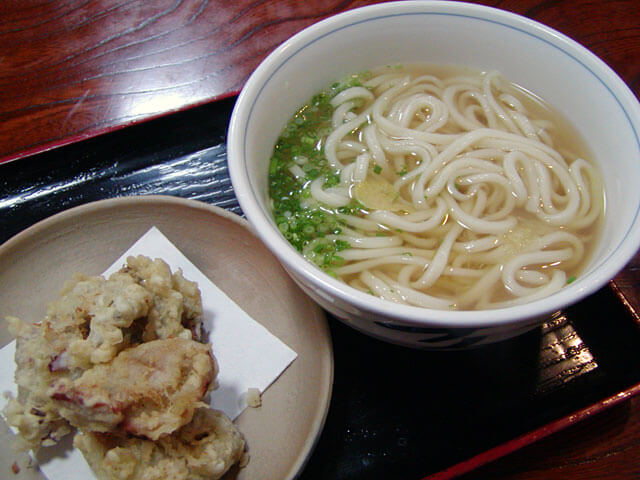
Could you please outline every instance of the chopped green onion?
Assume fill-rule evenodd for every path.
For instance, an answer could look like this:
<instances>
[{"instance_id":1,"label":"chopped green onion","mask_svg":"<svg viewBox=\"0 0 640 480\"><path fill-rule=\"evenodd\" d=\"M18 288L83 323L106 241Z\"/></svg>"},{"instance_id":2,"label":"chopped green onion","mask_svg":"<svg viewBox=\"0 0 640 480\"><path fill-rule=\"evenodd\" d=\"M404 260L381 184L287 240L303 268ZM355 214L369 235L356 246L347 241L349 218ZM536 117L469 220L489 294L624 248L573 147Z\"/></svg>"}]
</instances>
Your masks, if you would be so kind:
<instances>
[{"instance_id":1,"label":"chopped green onion","mask_svg":"<svg viewBox=\"0 0 640 480\"><path fill-rule=\"evenodd\" d=\"M333 107L330 102L334 96L347 88L363 85L363 81L371 77L370 71L359 75L352 75L313 96L307 104L301 106L286 125L276 143L272 156L269 161L269 195L272 202L273 217L279 230L297 250L303 251L304 247L313 242L313 247L306 255L325 270L331 269L343 264L345 260L336 253L351 247L348 242L332 238L331 235L341 235L344 222L338 217L339 213L356 214L364 207L355 201L339 209L329 209L314 202L310 190L310 182L318 178L326 178L325 188L329 188L340 184L340 174L330 167L324 153L324 142L326 137L332 130ZM305 173L295 178L290 169L294 165ZM356 100L354 110L358 110L364 107L366 101Z\"/></svg>"}]
</instances>

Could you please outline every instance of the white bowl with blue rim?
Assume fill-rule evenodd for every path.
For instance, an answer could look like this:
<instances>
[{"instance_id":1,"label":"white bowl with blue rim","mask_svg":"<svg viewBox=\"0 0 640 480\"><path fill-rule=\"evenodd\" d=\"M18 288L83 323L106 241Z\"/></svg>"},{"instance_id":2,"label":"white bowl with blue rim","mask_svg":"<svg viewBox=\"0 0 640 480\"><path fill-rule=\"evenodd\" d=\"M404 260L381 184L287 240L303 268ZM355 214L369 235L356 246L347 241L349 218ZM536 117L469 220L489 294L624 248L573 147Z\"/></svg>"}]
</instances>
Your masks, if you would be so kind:
<instances>
[{"instance_id":1,"label":"white bowl with blue rim","mask_svg":"<svg viewBox=\"0 0 640 480\"><path fill-rule=\"evenodd\" d=\"M419 348L465 348L503 340L537 327L544 319L600 289L628 263L640 246L640 104L624 82L601 60L579 44L560 33L535 21L508 12L477 5L453 2L404 1L379 4L352 10L326 19L296 34L267 57L250 77L237 100L231 120L228 138L228 159L232 184L243 211L257 234L304 291L328 311L360 331L386 341ZM503 309L476 311L443 311L396 304L360 292L331 277L303 258L280 233L271 216L268 199L268 165L276 139L297 108L337 79L381 65L411 62L462 65L481 70L498 70L511 81L540 96L568 118L587 143L602 170L606 195L605 224L601 239L590 264L574 282L545 299Z\"/></svg>"}]
</instances>

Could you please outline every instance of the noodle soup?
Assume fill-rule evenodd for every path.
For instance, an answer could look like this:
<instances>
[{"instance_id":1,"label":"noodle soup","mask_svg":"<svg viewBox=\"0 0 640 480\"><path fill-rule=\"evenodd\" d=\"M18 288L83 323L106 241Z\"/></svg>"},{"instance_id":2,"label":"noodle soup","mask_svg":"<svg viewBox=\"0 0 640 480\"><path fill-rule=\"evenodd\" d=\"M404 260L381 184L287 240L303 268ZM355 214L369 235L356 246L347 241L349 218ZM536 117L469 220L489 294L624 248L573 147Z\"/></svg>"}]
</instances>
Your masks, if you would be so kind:
<instances>
[{"instance_id":1,"label":"noodle soup","mask_svg":"<svg viewBox=\"0 0 640 480\"><path fill-rule=\"evenodd\" d=\"M352 76L317 94L294 114L276 143L269 169L269 192L274 219L280 231L310 262L355 288L395 302L430 308L467 310L497 308L531 301L550 295L575 279L587 261L598 235L604 208L604 193L599 174L586 149L567 121L533 96L506 81L497 73L424 65L388 66Z\"/></svg>"}]
</instances>

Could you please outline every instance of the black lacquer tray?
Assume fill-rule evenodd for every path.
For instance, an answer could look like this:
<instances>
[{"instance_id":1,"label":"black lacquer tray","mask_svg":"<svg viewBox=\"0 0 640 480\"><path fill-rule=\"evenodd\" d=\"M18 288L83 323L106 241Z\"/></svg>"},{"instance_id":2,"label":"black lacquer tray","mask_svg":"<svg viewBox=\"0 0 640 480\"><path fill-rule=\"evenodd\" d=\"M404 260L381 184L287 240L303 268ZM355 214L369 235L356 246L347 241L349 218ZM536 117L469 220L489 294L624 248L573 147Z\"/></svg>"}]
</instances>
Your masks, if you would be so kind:
<instances>
[{"instance_id":1,"label":"black lacquer tray","mask_svg":"<svg viewBox=\"0 0 640 480\"><path fill-rule=\"evenodd\" d=\"M443 479L470 469L582 418L612 404L611 398L624 399L640 390L640 331L636 316L609 286L528 334L494 345L454 352L417 351L386 344L359 334L328 315L334 344L335 376L333 395L324 431L300 479L305 480L328 479L418 479L433 475ZM241 214L227 172L225 137L234 98L229 98L33 156L0 165L0 243L41 219L68 208L99 199L130 195L162 194L179 196L214 204Z\"/></svg>"}]
</instances>

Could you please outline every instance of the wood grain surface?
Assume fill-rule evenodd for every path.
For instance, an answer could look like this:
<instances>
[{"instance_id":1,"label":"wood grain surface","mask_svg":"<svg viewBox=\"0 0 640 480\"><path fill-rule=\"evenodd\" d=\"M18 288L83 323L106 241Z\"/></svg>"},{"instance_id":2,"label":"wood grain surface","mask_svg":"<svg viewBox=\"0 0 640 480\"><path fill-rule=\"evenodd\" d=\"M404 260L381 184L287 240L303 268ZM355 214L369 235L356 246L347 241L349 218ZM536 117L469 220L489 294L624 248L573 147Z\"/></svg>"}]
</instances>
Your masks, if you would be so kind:
<instances>
[{"instance_id":1,"label":"wood grain surface","mask_svg":"<svg viewBox=\"0 0 640 480\"><path fill-rule=\"evenodd\" d=\"M376 2L356 0L271 1L145 0L4 0L0 5L0 160L15 158L236 93L256 66L270 51L295 32L331 14ZM640 29L635 1L576 1L506 0L477 2L515 12L546 23L587 46L612 66L636 93L640 85Z\"/></svg>"},{"instance_id":2,"label":"wood grain surface","mask_svg":"<svg viewBox=\"0 0 640 480\"><path fill-rule=\"evenodd\" d=\"M287 37L313 23L337 12L377 2L340 0L277 1L223 0L3 0L0 4L0 161L29 161L27 155L237 93L258 63ZM640 397L636 397L609 410L553 435L465 476L470 479L617 479L640 478ZM640 18L637 0L620 1L584 0L506 0L476 2L515 12L547 24L586 46L612 67L640 98ZM615 280L616 286L633 307L640 308L640 260L638 256Z\"/></svg>"},{"instance_id":3,"label":"wood grain surface","mask_svg":"<svg viewBox=\"0 0 640 480\"><path fill-rule=\"evenodd\" d=\"M110 130L237 92L258 63L273 49L292 34L320 19L358 3L344 1L288 1L126 0L69 1L9 0L0 3L0 158L13 158Z\"/></svg>"}]
</instances>

